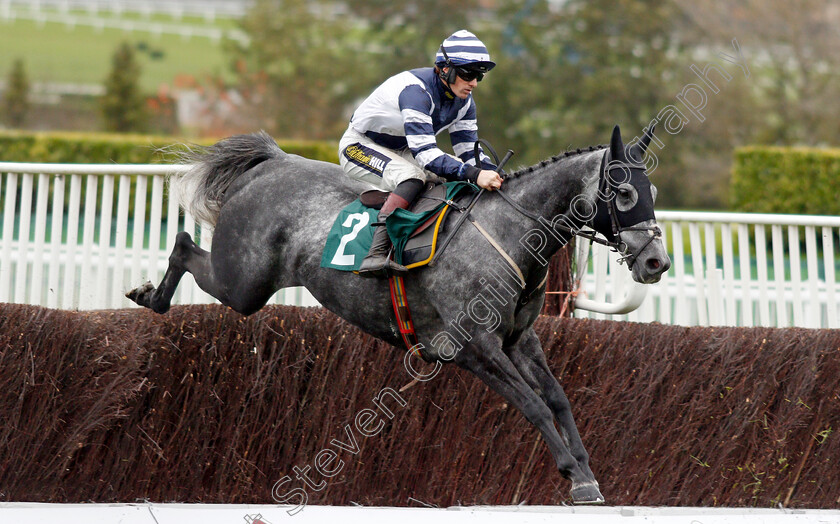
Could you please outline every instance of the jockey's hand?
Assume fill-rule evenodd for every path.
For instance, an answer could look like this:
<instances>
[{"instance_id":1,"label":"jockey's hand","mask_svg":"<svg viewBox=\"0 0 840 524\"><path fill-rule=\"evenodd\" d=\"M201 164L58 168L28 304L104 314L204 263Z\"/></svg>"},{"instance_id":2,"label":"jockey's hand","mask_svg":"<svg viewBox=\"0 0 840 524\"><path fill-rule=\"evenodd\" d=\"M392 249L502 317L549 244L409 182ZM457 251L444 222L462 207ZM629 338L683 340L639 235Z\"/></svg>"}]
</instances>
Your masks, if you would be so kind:
<instances>
[{"instance_id":1,"label":"jockey's hand","mask_svg":"<svg viewBox=\"0 0 840 524\"><path fill-rule=\"evenodd\" d=\"M500 188L502 184L503 180L499 174L495 171L489 170L481 170L477 178L476 184L480 187L489 191L492 191Z\"/></svg>"}]
</instances>

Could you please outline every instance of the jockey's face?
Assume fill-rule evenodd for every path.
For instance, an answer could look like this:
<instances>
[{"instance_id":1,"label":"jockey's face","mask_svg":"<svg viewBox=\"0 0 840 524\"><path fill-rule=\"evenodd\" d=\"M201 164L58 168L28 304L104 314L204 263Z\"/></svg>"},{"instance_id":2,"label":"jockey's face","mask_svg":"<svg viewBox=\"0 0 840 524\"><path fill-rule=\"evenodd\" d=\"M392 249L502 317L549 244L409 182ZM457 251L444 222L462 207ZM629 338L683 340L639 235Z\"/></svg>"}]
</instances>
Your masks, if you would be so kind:
<instances>
[{"instance_id":1,"label":"jockey's face","mask_svg":"<svg viewBox=\"0 0 840 524\"><path fill-rule=\"evenodd\" d=\"M474 78L473 80L467 81L457 75L454 83L447 85L458 98L465 99L469 96L478 83L478 80ZM444 72L448 71L448 68L443 68Z\"/></svg>"}]
</instances>

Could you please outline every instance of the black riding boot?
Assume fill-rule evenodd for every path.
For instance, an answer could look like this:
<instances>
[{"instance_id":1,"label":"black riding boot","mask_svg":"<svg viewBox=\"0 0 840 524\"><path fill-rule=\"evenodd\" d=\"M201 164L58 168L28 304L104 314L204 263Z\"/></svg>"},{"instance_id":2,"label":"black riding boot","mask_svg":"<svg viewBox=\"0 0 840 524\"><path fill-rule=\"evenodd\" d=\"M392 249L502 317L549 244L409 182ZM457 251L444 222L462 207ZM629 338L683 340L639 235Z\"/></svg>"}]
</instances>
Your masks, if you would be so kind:
<instances>
[{"instance_id":1,"label":"black riding boot","mask_svg":"<svg viewBox=\"0 0 840 524\"><path fill-rule=\"evenodd\" d=\"M363 277L374 278L387 278L393 275L405 275L409 271L404 266L399 264L392 260L390 256L392 248L392 243L384 225L380 225L375 229L371 246L368 254L364 259L359 269L359 275ZM378 222L384 222L387 217L390 213L385 214L380 212L378 216Z\"/></svg>"},{"instance_id":2,"label":"black riding boot","mask_svg":"<svg viewBox=\"0 0 840 524\"><path fill-rule=\"evenodd\" d=\"M359 269L359 276L370 278L387 278L392 275L405 275L409 270L391 259L392 243L384 225L380 225L375 229L371 246L368 254L364 259ZM388 197L378 215L378 222L384 223L393 211L398 208L406 209L416 197L423 187L423 182L416 179L411 179L400 184Z\"/></svg>"}]
</instances>

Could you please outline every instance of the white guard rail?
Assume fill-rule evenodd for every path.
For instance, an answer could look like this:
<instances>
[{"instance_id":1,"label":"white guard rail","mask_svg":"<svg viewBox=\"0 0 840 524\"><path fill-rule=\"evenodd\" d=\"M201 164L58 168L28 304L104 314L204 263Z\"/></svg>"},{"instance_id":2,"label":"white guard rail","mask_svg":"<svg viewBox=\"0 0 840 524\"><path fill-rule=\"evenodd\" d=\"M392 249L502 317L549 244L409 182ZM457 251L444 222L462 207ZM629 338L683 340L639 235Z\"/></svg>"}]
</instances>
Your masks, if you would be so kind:
<instances>
[{"instance_id":1,"label":"white guard rail","mask_svg":"<svg viewBox=\"0 0 840 524\"><path fill-rule=\"evenodd\" d=\"M604 312L605 305L633 302L647 290L637 309L622 316L609 318L644 322L655 321L667 324L831 328L839 328L840 292L837 281L840 217L824 216L658 211L657 216L673 266L658 284L643 286L632 281L627 267L618 265L616 254L597 244L590 249L589 242L579 242L578 263L588 268L583 280L584 302L577 305ZM574 315L583 317L607 318L602 314L578 309Z\"/></svg>"},{"instance_id":2,"label":"white guard rail","mask_svg":"<svg viewBox=\"0 0 840 524\"><path fill-rule=\"evenodd\" d=\"M575 315L686 325L711 325L839 327L840 293L837 281L839 217L661 211L657 213L673 266L658 285L643 286L632 282L628 269L617 264L617 256L598 245L591 249L587 242L579 241L578 263L587 267ZM28 303L67 309L102 309L134 306L122 294L147 280L157 283L163 275L177 231L190 231L198 244L209 250L212 233L200 227L190 215L179 215L178 201L165 191L165 175L186 166L156 165L81 165L0 163L0 302ZM213 302L187 273L173 300L176 304ZM271 302L301 305L318 305L304 288L290 288L277 293Z\"/></svg>"},{"instance_id":3,"label":"white guard rail","mask_svg":"<svg viewBox=\"0 0 840 524\"><path fill-rule=\"evenodd\" d=\"M36 15L42 15L46 13L57 12L68 15L80 12L93 14L108 13L114 16L120 16L126 13L137 13L148 19L152 14L165 14L177 19L185 17L202 17L206 20L213 21L218 17L225 18L242 18L253 5L253 0L85 0L0 0L0 15L15 8L24 9Z\"/></svg>"},{"instance_id":4,"label":"white guard rail","mask_svg":"<svg viewBox=\"0 0 840 524\"><path fill-rule=\"evenodd\" d=\"M209 250L212 234L207 228L201 228L189 214L180 215L177 199L165 191L165 175L186 166L148 165L83 165L0 163L0 190L2 197L2 228L0 234L0 302L25 303L65 309L96 309L134 307L123 293L149 280L157 284L163 276L176 234L182 230L191 232L199 245ZM208 303L216 301L199 289L191 275L186 274L173 300L175 304ZM288 288L275 294L270 303L310 306L318 304L305 288Z\"/></svg>"}]
</instances>

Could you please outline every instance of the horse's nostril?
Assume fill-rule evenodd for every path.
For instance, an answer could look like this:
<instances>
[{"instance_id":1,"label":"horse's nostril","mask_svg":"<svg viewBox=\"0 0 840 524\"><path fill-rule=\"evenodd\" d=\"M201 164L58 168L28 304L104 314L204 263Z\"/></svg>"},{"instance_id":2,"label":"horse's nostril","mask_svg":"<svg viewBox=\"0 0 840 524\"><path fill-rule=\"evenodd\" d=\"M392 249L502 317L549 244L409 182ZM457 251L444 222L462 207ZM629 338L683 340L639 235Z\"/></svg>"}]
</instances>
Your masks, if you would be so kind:
<instances>
[{"instance_id":1,"label":"horse's nostril","mask_svg":"<svg viewBox=\"0 0 840 524\"><path fill-rule=\"evenodd\" d=\"M647 261L647 265L650 269L655 270L660 268L661 264L660 259L652 258Z\"/></svg>"}]
</instances>

